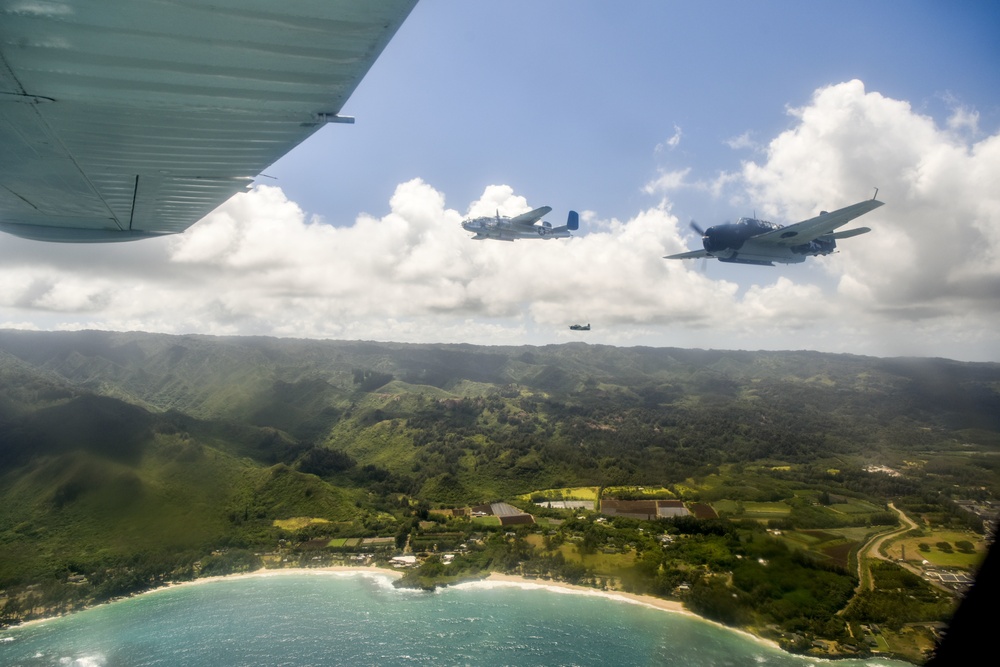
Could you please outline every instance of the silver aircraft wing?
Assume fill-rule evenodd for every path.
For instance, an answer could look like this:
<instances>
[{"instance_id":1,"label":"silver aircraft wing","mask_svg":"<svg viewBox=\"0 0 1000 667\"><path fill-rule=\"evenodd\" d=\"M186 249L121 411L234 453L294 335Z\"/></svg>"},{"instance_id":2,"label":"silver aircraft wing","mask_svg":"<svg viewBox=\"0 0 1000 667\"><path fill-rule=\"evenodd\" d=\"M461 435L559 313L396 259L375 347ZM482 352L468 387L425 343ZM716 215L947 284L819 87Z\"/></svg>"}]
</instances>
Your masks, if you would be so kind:
<instances>
[{"instance_id":1,"label":"silver aircraft wing","mask_svg":"<svg viewBox=\"0 0 1000 667\"><path fill-rule=\"evenodd\" d=\"M236 193L245 190L263 170L328 122L352 122L338 113L412 9L416 0L274 2L270 0L211 0L207 2L164 2L160 0L132 0L123 3L87 2L0 2L0 229L26 237L69 242L125 240L181 232Z\"/></svg>"},{"instance_id":2,"label":"silver aircraft wing","mask_svg":"<svg viewBox=\"0 0 1000 667\"><path fill-rule=\"evenodd\" d=\"M854 204L832 212L825 212L813 218L777 229L752 237L753 243L771 244L781 246L793 246L807 243L829 233L856 218L882 206L883 202L872 199Z\"/></svg>"},{"instance_id":3,"label":"silver aircraft wing","mask_svg":"<svg viewBox=\"0 0 1000 667\"><path fill-rule=\"evenodd\" d=\"M531 226L536 222L546 215L551 212L552 208L548 206L544 206L519 215L513 218L511 218L510 223L514 225Z\"/></svg>"}]
</instances>

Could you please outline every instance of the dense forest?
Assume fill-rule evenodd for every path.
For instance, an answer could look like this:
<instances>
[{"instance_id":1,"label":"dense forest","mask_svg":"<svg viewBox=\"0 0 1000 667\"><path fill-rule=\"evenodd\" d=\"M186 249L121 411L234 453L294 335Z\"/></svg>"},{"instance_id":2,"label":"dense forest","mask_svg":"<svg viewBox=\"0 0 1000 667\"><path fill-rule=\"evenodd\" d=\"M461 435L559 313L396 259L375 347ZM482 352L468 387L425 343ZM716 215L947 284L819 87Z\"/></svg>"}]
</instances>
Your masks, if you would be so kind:
<instances>
[{"instance_id":1,"label":"dense forest","mask_svg":"<svg viewBox=\"0 0 1000 667\"><path fill-rule=\"evenodd\" d=\"M427 527L428 511L518 498L544 489L654 487L685 502L709 504L723 517L714 559L696 555L729 578L696 577L670 559L669 548L643 549L644 539L625 540L617 551L631 554L620 583L641 591L669 596L682 583L694 583L688 605L728 622L747 625L744 609L763 609L771 620L802 614L762 579L756 560L778 560L815 568L812 578L830 591L812 612L824 618L852 597L847 561L820 562L761 531L864 529L897 523L887 501L935 526L982 531L982 519L964 508L969 501L991 501L1000 494L1000 365L932 359L888 359L807 352L760 352L608 347L577 343L540 347L488 347L87 332L0 332L0 590L8 590L3 618L18 621L59 598L61 609L150 587L166 580L260 566L257 554L279 544L392 535L402 547ZM551 544L556 534L524 551L491 543L520 565L599 583L601 578ZM309 516L326 523L290 532L275 522ZM873 596L852 602L855 615L884 604ZM747 601L743 607L719 606L734 586ZM576 526L580 540L597 529ZM776 514L755 516L769 503ZM449 531L477 532L453 523Z\"/></svg>"}]
</instances>

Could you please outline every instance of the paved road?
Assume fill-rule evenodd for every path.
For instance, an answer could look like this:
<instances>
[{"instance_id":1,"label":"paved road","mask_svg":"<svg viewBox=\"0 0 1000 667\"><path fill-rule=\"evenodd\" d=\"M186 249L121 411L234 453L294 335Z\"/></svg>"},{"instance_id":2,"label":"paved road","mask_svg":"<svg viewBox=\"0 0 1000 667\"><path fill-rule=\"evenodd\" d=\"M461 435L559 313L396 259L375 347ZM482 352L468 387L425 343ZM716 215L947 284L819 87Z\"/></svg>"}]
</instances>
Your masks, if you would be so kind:
<instances>
[{"instance_id":1,"label":"paved road","mask_svg":"<svg viewBox=\"0 0 1000 667\"><path fill-rule=\"evenodd\" d=\"M904 525L886 532L878 534L872 537L867 544L860 548L858 552L858 572L859 584L858 591L865 587L869 590L874 590L874 581L870 569L870 559L875 558L883 560L891 560L880 554L880 549L883 543L912 529L918 528L917 524L895 507L892 502L887 505L893 511Z\"/></svg>"}]
</instances>

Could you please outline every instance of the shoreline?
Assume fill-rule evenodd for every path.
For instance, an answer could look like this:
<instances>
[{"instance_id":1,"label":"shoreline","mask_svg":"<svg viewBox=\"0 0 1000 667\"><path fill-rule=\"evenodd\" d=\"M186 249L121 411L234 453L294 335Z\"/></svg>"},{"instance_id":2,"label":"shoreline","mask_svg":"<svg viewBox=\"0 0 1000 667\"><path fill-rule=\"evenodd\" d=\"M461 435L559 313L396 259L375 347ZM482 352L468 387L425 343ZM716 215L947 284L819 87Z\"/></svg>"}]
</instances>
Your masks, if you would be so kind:
<instances>
[{"instance_id":1,"label":"shoreline","mask_svg":"<svg viewBox=\"0 0 1000 667\"><path fill-rule=\"evenodd\" d=\"M154 594L173 589L200 585L222 581L274 576L298 575L320 573L332 575L339 574L358 575L369 574L388 575L394 578L403 576L399 571L371 566L356 566L344 565L340 566L277 568L260 568L251 572L244 572L197 578L189 580L172 582L130 595L116 598L66 613L37 618L1 628L0 632L38 625L92 609L126 600Z\"/></svg>"},{"instance_id":2,"label":"shoreline","mask_svg":"<svg viewBox=\"0 0 1000 667\"><path fill-rule=\"evenodd\" d=\"M491 571L490 575L479 582L465 582L451 587L459 587L465 585L474 586L483 582L512 587L520 588L524 590L541 589L557 593L561 591L565 593L601 597L609 600L642 606L665 612L679 614L741 635L765 646L787 653L778 643L773 640L761 637L741 628L736 628L701 616L684 607L681 602L651 596L620 591L602 590L555 580L545 580L529 579L519 575L510 575Z\"/></svg>"},{"instance_id":3,"label":"shoreline","mask_svg":"<svg viewBox=\"0 0 1000 667\"><path fill-rule=\"evenodd\" d=\"M679 614L740 634L761 644L785 652L777 642L761 637L743 629L731 627L701 616L685 608L681 602L621 591L608 591L555 580L540 580L496 572L491 572L481 580L465 581L444 588L476 587L484 585L517 588L524 590L546 590L558 594L586 595L643 606L660 611ZM399 579L404 573L394 569L371 566L333 565L321 567L263 568L250 572L211 576L185 581L173 582L126 597L114 599L66 614L62 614L35 619L3 628L0 632L30 627L108 604L179 588L202 585L222 581L232 581L249 578L304 575L342 575L353 576L376 575Z\"/></svg>"}]
</instances>

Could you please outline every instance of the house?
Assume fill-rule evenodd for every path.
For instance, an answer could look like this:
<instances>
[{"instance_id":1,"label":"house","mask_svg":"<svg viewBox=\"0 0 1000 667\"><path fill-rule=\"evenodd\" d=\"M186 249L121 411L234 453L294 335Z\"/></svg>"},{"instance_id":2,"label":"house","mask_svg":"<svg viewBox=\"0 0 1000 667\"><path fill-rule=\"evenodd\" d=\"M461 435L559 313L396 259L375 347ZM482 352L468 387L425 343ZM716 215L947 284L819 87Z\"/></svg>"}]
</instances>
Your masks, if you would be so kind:
<instances>
[{"instance_id":1,"label":"house","mask_svg":"<svg viewBox=\"0 0 1000 667\"><path fill-rule=\"evenodd\" d=\"M390 559L390 563L394 566L399 567L411 567L416 565L417 560L416 556L410 555L399 555Z\"/></svg>"}]
</instances>

